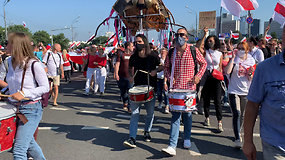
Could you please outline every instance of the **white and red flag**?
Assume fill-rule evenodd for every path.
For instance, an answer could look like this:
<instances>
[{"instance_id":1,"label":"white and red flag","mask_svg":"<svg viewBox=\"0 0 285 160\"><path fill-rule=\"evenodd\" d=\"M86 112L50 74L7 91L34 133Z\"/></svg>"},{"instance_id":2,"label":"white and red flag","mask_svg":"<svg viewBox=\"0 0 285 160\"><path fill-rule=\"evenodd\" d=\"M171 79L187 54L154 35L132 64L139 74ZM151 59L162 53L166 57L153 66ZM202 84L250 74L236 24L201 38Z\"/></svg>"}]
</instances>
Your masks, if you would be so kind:
<instances>
[{"instance_id":1,"label":"white and red flag","mask_svg":"<svg viewBox=\"0 0 285 160\"><path fill-rule=\"evenodd\" d=\"M241 11L246 10L244 11L255 10L259 7L259 5L257 1L258 0L221 0L221 6L229 12L235 16L240 17L240 15Z\"/></svg>"},{"instance_id":2,"label":"white and red flag","mask_svg":"<svg viewBox=\"0 0 285 160\"><path fill-rule=\"evenodd\" d=\"M81 43L82 42L77 42L79 43L76 43L77 48Z\"/></svg>"},{"instance_id":3,"label":"white and red flag","mask_svg":"<svg viewBox=\"0 0 285 160\"><path fill-rule=\"evenodd\" d=\"M23 21L22 23L24 27L26 27L26 23Z\"/></svg>"},{"instance_id":4,"label":"white and red flag","mask_svg":"<svg viewBox=\"0 0 285 160\"><path fill-rule=\"evenodd\" d=\"M283 27L285 22L285 0L279 0L279 1L276 6L274 11L273 18L272 16L273 20L274 20L280 24L281 24L281 27Z\"/></svg>"},{"instance_id":5,"label":"white and red flag","mask_svg":"<svg viewBox=\"0 0 285 160\"><path fill-rule=\"evenodd\" d=\"M270 35L266 35L266 39L268 42L271 38L272 40L272 36Z\"/></svg>"},{"instance_id":6,"label":"white and red flag","mask_svg":"<svg viewBox=\"0 0 285 160\"><path fill-rule=\"evenodd\" d=\"M247 40L245 36L241 41L242 42L246 42Z\"/></svg>"},{"instance_id":7,"label":"white and red flag","mask_svg":"<svg viewBox=\"0 0 285 160\"><path fill-rule=\"evenodd\" d=\"M109 39L105 45L108 46L106 45L113 43L111 42L115 42L114 41L116 37L117 36L113 36L110 40L110 37Z\"/></svg>"},{"instance_id":8,"label":"white and red flag","mask_svg":"<svg viewBox=\"0 0 285 160\"><path fill-rule=\"evenodd\" d=\"M239 39L239 33L233 33L231 30L231 38L234 38L235 40Z\"/></svg>"},{"instance_id":9,"label":"white and red flag","mask_svg":"<svg viewBox=\"0 0 285 160\"><path fill-rule=\"evenodd\" d=\"M74 41L70 46L70 48L73 48L76 44Z\"/></svg>"}]
</instances>

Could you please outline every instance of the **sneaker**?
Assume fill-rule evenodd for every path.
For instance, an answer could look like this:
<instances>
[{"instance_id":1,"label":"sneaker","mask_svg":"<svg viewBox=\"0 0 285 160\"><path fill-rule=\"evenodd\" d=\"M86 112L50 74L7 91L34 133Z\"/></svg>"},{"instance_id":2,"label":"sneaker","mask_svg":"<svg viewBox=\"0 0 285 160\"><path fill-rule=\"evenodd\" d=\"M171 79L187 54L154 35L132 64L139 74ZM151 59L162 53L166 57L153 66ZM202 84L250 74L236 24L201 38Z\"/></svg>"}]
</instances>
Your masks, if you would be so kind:
<instances>
[{"instance_id":1,"label":"sneaker","mask_svg":"<svg viewBox=\"0 0 285 160\"><path fill-rule=\"evenodd\" d=\"M128 111L128 106L127 108L128 104L124 104L123 106L123 110Z\"/></svg>"},{"instance_id":2,"label":"sneaker","mask_svg":"<svg viewBox=\"0 0 285 160\"><path fill-rule=\"evenodd\" d=\"M172 147L168 146L167 148L163 148L162 151L163 152L171 156L175 156L176 154L176 150Z\"/></svg>"},{"instance_id":3,"label":"sneaker","mask_svg":"<svg viewBox=\"0 0 285 160\"><path fill-rule=\"evenodd\" d=\"M191 146L191 141L189 140L184 140L184 148L189 149Z\"/></svg>"},{"instance_id":4,"label":"sneaker","mask_svg":"<svg viewBox=\"0 0 285 160\"><path fill-rule=\"evenodd\" d=\"M197 111L193 111L192 114L197 115L198 115L198 112Z\"/></svg>"},{"instance_id":5,"label":"sneaker","mask_svg":"<svg viewBox=\"0 0 285 160\"><path fill-rule=\"evenodd\" d=\"M151 141L151 137L149 133L150 132L145 131L144 133L144 137L143 137L146 142L150 142Z\"/></svg>"},{"instance_id":6,"label":"sneaker","mask_svg":"<svg viewBox=\"0 0 285 160\"><path fill-rule=\"evenodd\" d=\"M206 118L204 122L204 126L210 126L210 119L208 118Z\"/></svg>"},{"instance_id":7,"label":"sneaker","mask_svg":"<svg viewBox=\"0 0 285 160\"><path fill-rule=\"evenodd\" d=\"M158 106L158 109L162 109L162 102L160 102Z\"/></svg>"},{"instance_id":8,"label":"sneaker","mask_svg":"<svg viewBox=\"0 0 285 160\"><path fill-rule=\"evenodd\" d=\"M221 132L225 131L223 130L222 123L220 121L218 124L218 128L216 129L220 132Z\"/></svg>"},{"instance_id":9,"label":"sneaker","mask_svg":"<svg viewBox=\"0 0 285 160\"><path fill-rule=\"evenodd\" d=\"M165 109L165 113L168 114L170 113L169 108L169 106L166 106Z\"/></svg>"},{"instance_id":10,"label":"sneaker","mask_svg":"<svg viewBox=\"0 0 285 160\"><path fill-rule=\"evenodd\" d=\"M129 138L128 140L124 141L123 145L126 147L135 148L136 148L136 140L133 138Z\"/></svg>"},{"instance_id":11,"label":"sneaker","mask_svg":"<svg viewBox=\"0 0 285 160\"><path fill-rule=\"evenodd\" d=\"M103 92L100 92L100 95L101 97L105 95L104 94Z\"/></svg>"},{"instance_id":12,"label":"sneaker","mask_svg":"<svg viewBox=\"0 0 285 160\"><path fill-rule=\"evenodd\" d=\"M227 102L225 103L224 104L225 107L229 107L231 105Z\"/></svg>"},{"instance_id":13,"label":"sneaker","mask_svg":"<svg viewBox=\"0 0 285 160\"><path fill-rule=\"evenodd\" d=\"M238 139L234 141L235 145L234 146L235 148L240 149L242 146L242 144L240 140Z\"/></svg>"}]
</instances>

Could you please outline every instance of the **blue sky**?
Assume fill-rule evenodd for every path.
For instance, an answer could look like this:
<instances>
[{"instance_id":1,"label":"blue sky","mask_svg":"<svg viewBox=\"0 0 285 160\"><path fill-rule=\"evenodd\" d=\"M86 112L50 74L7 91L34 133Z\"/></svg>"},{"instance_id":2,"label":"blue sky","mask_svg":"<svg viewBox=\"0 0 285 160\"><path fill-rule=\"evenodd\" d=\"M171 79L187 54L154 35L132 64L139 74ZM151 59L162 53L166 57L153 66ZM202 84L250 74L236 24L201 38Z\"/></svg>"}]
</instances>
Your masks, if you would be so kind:
<instances>
[{"instance_id":1,"label":"blue sky","mask_svg":"<svg viewBox=\"0 0 285 160\"><path fill-rule=\"evenodd\" d=\"M66 26L70 27L73 20L80 16L78 22L74 23L75 40L87 40L91 34L95 32L96 27L109 15L111 8L116 0L51 0L46 1L40 0L11 0L6 6L7 25L20 24L24 21L29 29L33 32L40 30L45 30L50 33L57 34L60 32L51 32L51 30L64 28ZM195 12L215 10L219 13L220 4L220 0L164 0L164 3L173 14L177 23L181 24L189 28L194 28L195 24ZM257 0L260 6L257 10L252 12L254 18L258 18L262 20L261 25L272 16L275 6L278 0ZM71 40L71 30L59 31L63 33ZM107 25L100 28L100 34L104 34L108 29ZM0 25L4 27L3 15L3 11L1 11ZM194 14L189 13L185 7L187 4ZM111 27L109 31L114 31ZM246 15L246 12L242 13ZM111 25L113 25L112 21Z\"/></svg>"}]
</instances>

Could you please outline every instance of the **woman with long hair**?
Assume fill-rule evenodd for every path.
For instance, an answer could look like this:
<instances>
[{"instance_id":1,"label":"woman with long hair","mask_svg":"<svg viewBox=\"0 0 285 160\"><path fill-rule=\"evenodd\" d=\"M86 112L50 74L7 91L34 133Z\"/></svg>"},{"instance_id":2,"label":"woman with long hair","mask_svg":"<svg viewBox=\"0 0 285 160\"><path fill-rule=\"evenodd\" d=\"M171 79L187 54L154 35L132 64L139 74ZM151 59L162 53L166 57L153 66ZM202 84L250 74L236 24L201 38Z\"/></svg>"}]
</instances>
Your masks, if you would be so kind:
<instances>
[{"instance_id":1,"label":"woman with long hair","mask_svg":"<svg viewBox=\"0 0 285 160\"><path fill-rule=\"evenodd\" d=\"M9 98L10 103L18 107L19 112L25 116L28 121L26 122L20 119L18 126L13 150L14 160L20 160L27 159L27 152L35 159L45 159L42 151L40 147L35 140L33 136L39 124L42 117L42 111L43 113L42 105L40 101L43 94L49 92L49 85L47 76L43 66L39 60L35 57L31 46L29 37L23 33L10 33L8 39L7 52L11 54L11 58L8 62L8 71L6 79L8 84L9 91L11 95L11 98ZM31 72L34 71L34 74Z\"/></svg>"},{"instance_id":2,"label":"woman with long hair","mask_svg":"<svg viewBox=\"0 0 285 160\"><path fill-rule=\"evenodd\" d=\"M240 129L243 122L243 117L247 100L247 96L251 82L253 74L253 67L255 64L255 59L249 54L250 50L249 46L246 42L242 42L238 44L238 50L235 55L233 53L233 57L229 62L226 68L225 67L225 71L229 78L229 84L228 89L230 105L232 111L233 117L233 122L232 120L235 139L235 144L234 144L236 148L241 148L242 144L241 145L241 140Z\"/></svg>"},{"instance_id":3,"label":"woman with long hair","mask_svg":"<svg viewBox=\"0 0 285 160\"><path fill-rule=\"evenodd\" d=\"M205 126L210 126L209 112L210 104L210 98L214 96L214 103L216 112L216 116L218 121L218 126L217 130L220 132L223 132L222 121L222 113L221 100L222 90L221 81L213 77L212 74L213 70L215 69L221 72L222 72L222 62L223 58L222 54L219 50L220 46L220 42L217 36L208 36L205 42L205 58L207 62L206 79L202 92L204 103L205 120L204 123Z\"/></svg>"},{"instance_id":4,"label":"woman with long hair","mask_svg":"<svg viewBox=\"0 0 285 160\"><path fill-rule=\"evenodd\" d=\"M71 77L70 79L71 75L71 69L70 58L69 54L68 54L66 49L64 49L62 53L63 60L64 62L63 66L65 81L70 83L71 81Z\"/></svg>"}]
</instances>

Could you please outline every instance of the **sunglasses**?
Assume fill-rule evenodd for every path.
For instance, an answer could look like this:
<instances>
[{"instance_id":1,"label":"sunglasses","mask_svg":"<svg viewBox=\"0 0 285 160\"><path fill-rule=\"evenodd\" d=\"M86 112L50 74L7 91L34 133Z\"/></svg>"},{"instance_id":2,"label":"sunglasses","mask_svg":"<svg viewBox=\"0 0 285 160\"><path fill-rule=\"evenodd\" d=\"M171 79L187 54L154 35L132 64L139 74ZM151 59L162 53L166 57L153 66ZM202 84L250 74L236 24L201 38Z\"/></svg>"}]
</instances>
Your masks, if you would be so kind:
<instances>
[{"instance_id":1,"label":"sunglasses","mask_svg":"<svg viewBox=\"0 0 285 160\"><path fill-rule=\"evenodd\" d=\"M178 36L183 37L183 36L187 37L187 34L183 33L175 33L175 37L180 37Z\"/></svg>"}]
</instances>

